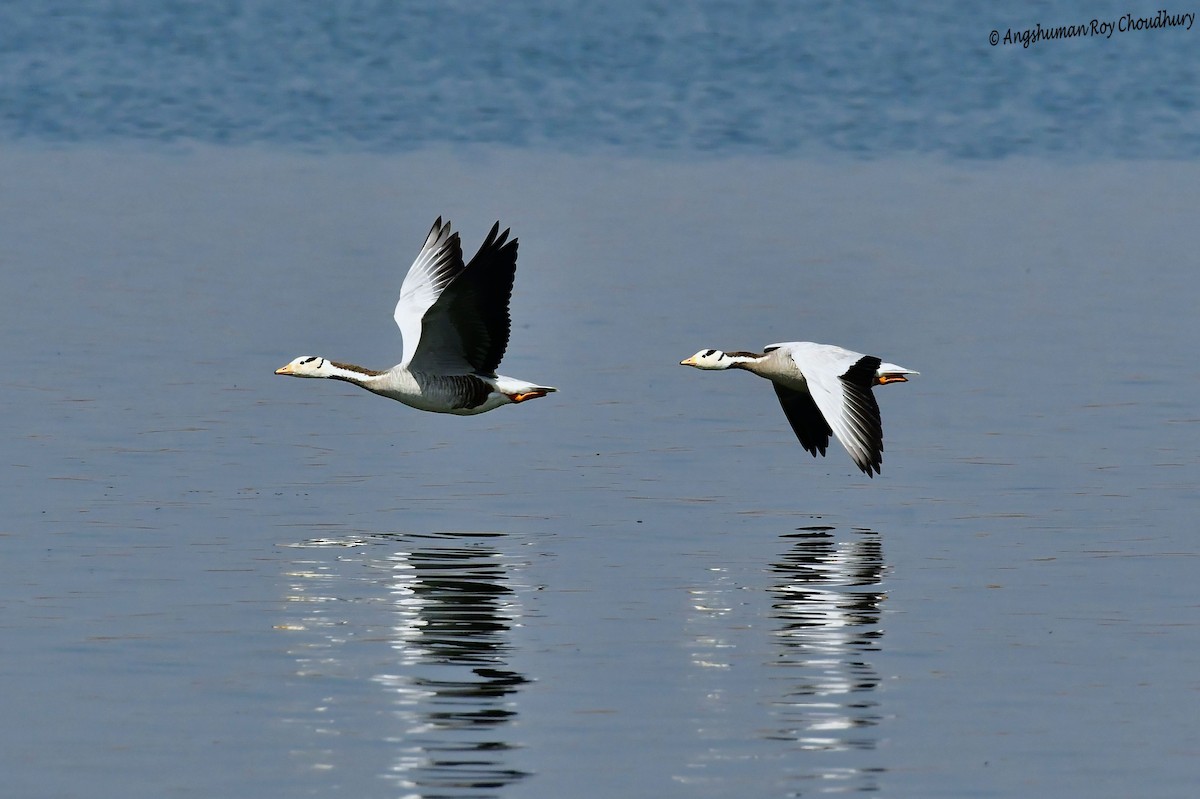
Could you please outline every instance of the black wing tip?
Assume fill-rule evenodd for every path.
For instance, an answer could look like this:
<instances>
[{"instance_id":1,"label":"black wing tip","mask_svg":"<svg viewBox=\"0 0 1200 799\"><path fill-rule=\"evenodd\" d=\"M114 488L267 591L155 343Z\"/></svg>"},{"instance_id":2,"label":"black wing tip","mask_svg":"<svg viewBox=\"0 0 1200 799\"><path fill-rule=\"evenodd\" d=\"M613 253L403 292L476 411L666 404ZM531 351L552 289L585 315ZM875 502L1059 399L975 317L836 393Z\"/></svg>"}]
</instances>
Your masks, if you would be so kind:
<instances>
[{"instance_id":1,"label":"black wing tip","mask_svg":"<svg viewBox=\"0 0 1200 799\"><path fill-rule=\"evenodd\" d=\"M490 229L480 250L491 248L499 249L505 245L511 232L511 227L506 227L501 233L500 228L501 221L497 220ZM514 239L509 244L516 244L518 240Z\"/></svg>"},{"instance_id":2,"label":"black wing tip","mask_svg":"<svg viewBox=\"0 0 1200 799\"><path fill-rule=\"evenodd\" d=\"M495 242L495 246L501 246L510 234L511 228L507 228L500 234L499 229L500 223L498 219L491 228L484 242Z\"/></svg>"},{"instance_id":3,"label":"black wing tip","mask_svg":"<svg viewBox=\"0 0 1200 799\"><path fill-rule=\"evenodd\" d=\"M501 233L499 220L497 220L490 229L480 249L481 253L490 249L500 250L509 247L516 248L519 240L515 238L508 240L511 233L511 227L506 227ZM450 235L452 231L452 222L439 214L431 228L429 235L437 239Z\"/></svg>"},{"instance_id":4,"label":"black wing tip","mask_svg":"<svg viewBox=\"0 0 1200 799\"><path fill-rule=\"evenodd\" d=\"M873 479L876 474L881 474L881 458L876 459L865 463L856 459L852 459L856 466L867 476ZM826 455L826 447L811 446L805 445L801 442L804 449L808 452L815 458Z\"/></svg>"},{"instance_id":5,"label":"black wing tip","mask_svg":"<svg viewBox=\"0 0 1200 799\"><path fill-rule=\"evenodd\" d=\"M493 227L490 237L496 237L492 246L498 251L502 251L511 249L514 254L514 258L519 243L517 238L509 239L511 228L506 228L498 236L494 236L498 230L499 221Z\"/></svg>"},{"instance_id":6,"label":"black wing tip","mask_svg":"<svg viewBox=\"0 0 1200 799\"><path fill-rule=\"evenodd\" d=\"M809 452L814 458L826 456L827 445L813 444L809 444L801 440L800 442L805 451Z\"/></svg>"},{"instance_id":7,"label":"black wing tip","mask_svg":"<svg viewBox=\"0 0 1200 799\"><path fill-rule=\"evenodd\" d=\"M873 477L877 474L881 474L881 468L883 456L883 450L882 441L880 441L877 447L869 447L857 454L851 453L852 459L859 468L869 477Z\"/></svg>"},{"instance_id":8,"label":"black wing tip","mask_svg":"<svg viewBox=\"0 0 1200 799\"><path fill-rule=\"evenodd\" d=\"M452 230L452 223L447 219L443 224L443 217L439 215L432 226L425 242L425 247L441 247L452 246L457 248L458 256L461 257L461 246L458 233Z\"/></svg>"},{"instance_id":9,"label":"black wing tip","mask_svg":"<svg viewBox=\"0 0 1200 799\"><path fill-rule=\"evenodd\" d=\"M513 237L512 241L508 240L512 228L505 228L502 233L499 228L500 222L496 220L479 249L468 265L474 264L486 258L498 259L508 261L510 258L515 269L516 254L518 246L518 239Z\"/></svg>"},{"instance_id":10,"label":"black wing tip","mask_svg":"<svg viewBox=\"0 0 1200 799\"><path fill-rule=\"evenodd\" d=\"M881 462L872 462L867 464L856 463L865 475L872 479L877 474L881 474Z\"/></svg>"}]
</instances>

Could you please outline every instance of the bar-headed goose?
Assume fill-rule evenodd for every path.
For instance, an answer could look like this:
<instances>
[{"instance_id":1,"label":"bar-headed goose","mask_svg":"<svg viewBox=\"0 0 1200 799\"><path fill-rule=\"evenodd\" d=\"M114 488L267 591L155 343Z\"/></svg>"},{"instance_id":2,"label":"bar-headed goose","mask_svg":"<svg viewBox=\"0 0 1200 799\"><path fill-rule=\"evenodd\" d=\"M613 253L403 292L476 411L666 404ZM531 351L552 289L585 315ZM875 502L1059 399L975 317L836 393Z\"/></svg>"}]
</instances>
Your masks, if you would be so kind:
<instances>
[{"instance_id":1,"label":"bar-headed goose","mask_svg":"<svg viewBox=\"0 0 1200 799\"><path fill-rule=\"evenodd\" d=\"M883 448L880 412L872 391L874 386L907 381L906 376L920 373L836 346L805 342L787 342L767 346L763 353L736 352L728 353L713 349L702 350L679 364L707 370L742 369L770 380L791 426L803 447L814 455L825 455L831 432L840 441L860 469L869 476L880 472Z\"/></svg>"},{"instance_id":2,"label":"bar-headed goose","mask_svg":"<svg viewBox=\"0 0 1200 799\"><path fill-rule=\"evenodd\" d=\"M403 360L391 369L378 371L314 356L300 356L274 373L299 377L343 380L421 410L462 415L479 414L503 405L539 398L557 389L496 374L497 368L505 352L510 334L509 304L515 276L518 240L508 241L509 229L499 234L499 222L494 225L477 254L464 266L459 236L439 216L403 282L394 316L403 338Z\"/></svg>"}]
</instances>

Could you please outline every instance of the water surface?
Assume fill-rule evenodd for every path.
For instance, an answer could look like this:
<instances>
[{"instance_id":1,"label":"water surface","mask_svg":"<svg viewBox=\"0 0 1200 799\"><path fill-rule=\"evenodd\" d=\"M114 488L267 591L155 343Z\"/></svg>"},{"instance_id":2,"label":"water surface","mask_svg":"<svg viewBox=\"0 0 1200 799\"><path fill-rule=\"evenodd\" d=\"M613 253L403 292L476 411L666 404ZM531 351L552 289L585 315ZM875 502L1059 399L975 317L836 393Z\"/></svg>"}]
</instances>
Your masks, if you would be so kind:
<instances>
[{"instance_id":1,"label":"water surface","mask_svg":"<svg viewBox=\"0 0 1200 799\"><path fill-rule=\"evenodd\" d=\"M1197 608L1192 585L1197 468L1192 360L1196 169L1176 163L966 166L920 161L868 165L743 158L688 164L501 151L334 157L201 149L173 154L5 149L3 296L20 298L0 320L8 351L4 504L6 680L5 770L22 796L209 794L404 796L724 796L886 791L921 796L1188 795L1196 778ZM558 395L470 419L418 413L340 383L278 379L271 370L302 352L388 366L400 352L390 316L394 292L435 208L454 219L470 249L500 213L522 242L506 373L559 385ZM767 385L746 374L708 374L675 366L699 347L751 348L790 337L838 341L923 371L919 380L879 389L887 446L882 476L868 481L837 446L815 460L796 445Z\"/></svg>"}]
</instances>

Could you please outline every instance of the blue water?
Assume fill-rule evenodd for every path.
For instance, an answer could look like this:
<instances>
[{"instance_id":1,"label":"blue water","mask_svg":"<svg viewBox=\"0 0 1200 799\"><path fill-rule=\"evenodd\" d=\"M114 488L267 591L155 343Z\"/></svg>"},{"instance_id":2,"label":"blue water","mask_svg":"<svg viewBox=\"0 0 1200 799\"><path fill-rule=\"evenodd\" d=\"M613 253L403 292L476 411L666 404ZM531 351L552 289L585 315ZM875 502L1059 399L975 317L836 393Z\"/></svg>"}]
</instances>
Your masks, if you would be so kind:
<instances>
[{"instance_id":1,"label":"blue water","mask_svg":"<svg viewBox=\"0 0 1200 799\"><path fill-rule=\"evenodd\" d=\"M139 2L3 4L0 16L0 137L7 140L257 143L326 151L413 151L432 145L463 143L660 155L772 153L810 156L831 152L878 158L904 153L990 159L1016 155L1186 159L1200 154L1200 62L1195 55L1200 28L1174 28L992 47L989 34L1155 14L1158 7L1102 3L1083 11L1034 3L1009 4L1003 9L971 10L950 4L918 9L901 4L657 2L626 4L512 2L508 3L268 2L171 3Z\"/></svg>"},{"instance_id":2,"label":"blue water","mask_svg":"<svg viewBox=\"0 0 1200 799\"><path fill-rule=\"evenodd\" d=\"M1200 604L1194 591L1200 510L1195 211L1200 205L1195 30L1153 30L1017 46L988 44L990 32L1070 23L1079 15L1029 3L991 12L917 11L875 5L130 3L0 5L0 439L0 768L7 795L38 799L166 796L547 798L881 795L933 797L1191 797L1200 778ZM303 352L387 368L401 352L391 306L414 250L438 214L452 218L469 251L498 218L521 240L505 373L560 387L553 396L469 419L419 413L340 383L276 378L272 370ZM792 338L843 344L922 371L908 384L879 388L886 442L883 474L867 480L835 443L823 460L801 451L763 380L676 366L699 348L749 349ZM1107 4L1087 17L1156 12Z\"/></svg>"}]
</instances>

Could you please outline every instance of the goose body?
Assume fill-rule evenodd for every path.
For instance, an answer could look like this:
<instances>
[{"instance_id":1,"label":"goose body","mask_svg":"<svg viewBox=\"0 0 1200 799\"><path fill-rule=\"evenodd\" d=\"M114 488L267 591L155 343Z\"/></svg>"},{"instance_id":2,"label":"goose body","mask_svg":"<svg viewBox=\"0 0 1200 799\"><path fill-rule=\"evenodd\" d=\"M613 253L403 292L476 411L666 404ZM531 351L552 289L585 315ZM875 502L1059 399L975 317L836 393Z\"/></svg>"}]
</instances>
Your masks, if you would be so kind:
<instances>
[{"instance_id":1,"label":"goose body","mask_svg":"<svg viewBox=\"0 0 1200 799\"><path fill-rule=\"evenodd\" d=\"M515 276L518 240L508 240L509 230L499 233L499 223L495 223L477 254L464 266L459 236L439 216L403 282L393 317L402 333L404 352L400 363L386 370L376 370L315 356L301 356L276 370L275 374L309 378L322 378L346 381L419 410L472 416L505 405L542 397L557 389L497 374L496 370L505 352L510 332L509 304Z\"/></svg>"},{"instance_id":2,"label":"goose body","mask_svg":"<svg viewBox=\"0 0 1200 799\"><path fill-rule=\"evenodd\" d=\"M857 466L870 477L880 472L883 448L880 412L872 390L874 386L906 381L908 376L918 372L836 346L805 342L786 342L767 346L762 353L738 352L727 353L714 349L702 350L679 364L707 370L743 369L771 381L786 417L803 447L814 456L825 455L831 433L841 442Z\"/></svg>"}]
</instances>

